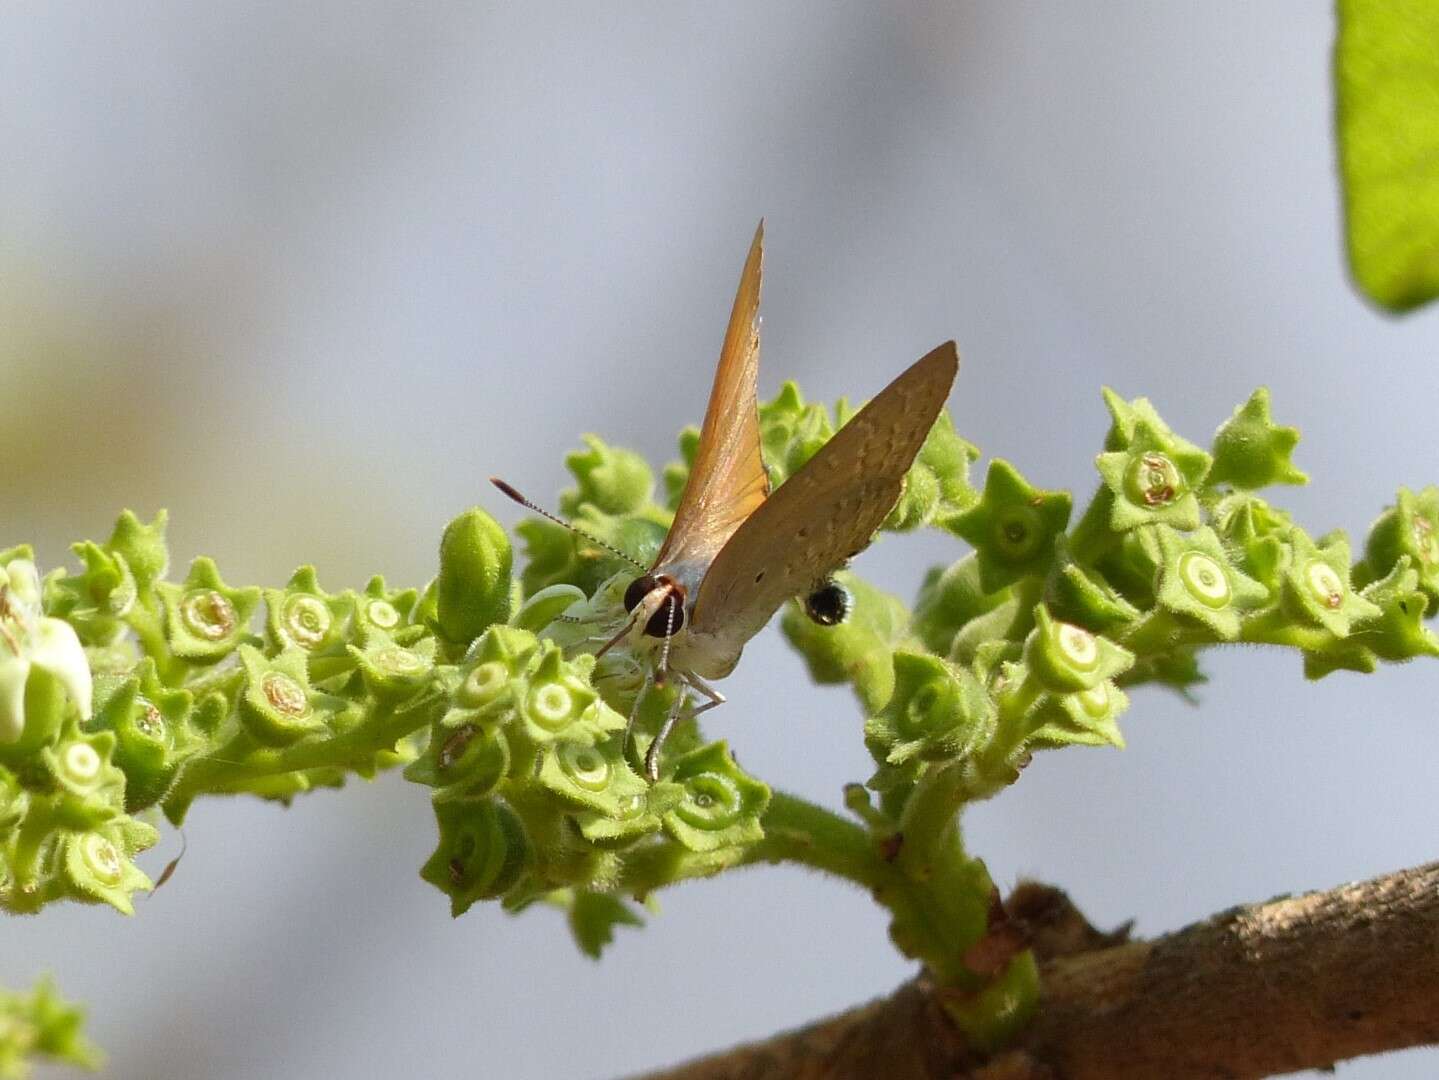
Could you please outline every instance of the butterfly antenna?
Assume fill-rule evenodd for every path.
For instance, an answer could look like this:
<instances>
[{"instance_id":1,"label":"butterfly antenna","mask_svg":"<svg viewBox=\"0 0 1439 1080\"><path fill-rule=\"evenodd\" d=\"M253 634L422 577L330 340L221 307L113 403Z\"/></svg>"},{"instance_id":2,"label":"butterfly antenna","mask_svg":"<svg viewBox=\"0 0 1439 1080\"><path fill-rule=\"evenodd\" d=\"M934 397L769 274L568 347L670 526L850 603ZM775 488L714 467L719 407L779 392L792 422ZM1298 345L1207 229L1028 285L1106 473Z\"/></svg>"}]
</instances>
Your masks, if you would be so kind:
<instances>
[{"instance_id":1,"label":"butterfly antenna","mask_svg":"<svg viewBox=\"0 0 1439 1080\"><path fill-rule=\"evenodd\" d=\"M656 686L661 688L666 685L668 674L668 661L674 630L675 617L678 606L678 599L672 593L665 599L666 609L666 630L659 659L658 668L654 681Z\"/></svg>"},{"instance_id":2,"label":"butterfly antenna","mask_svg":"<svg viewBox=\"0 0 1439 1080\"><path fill-rule=\"evenodd\" d=\"M527 509L557 524L600 547L642 571L649 569L626 553L568 522L556 515L545 510L527 498L511 485L496 477L491 477L490 481L496 488L513 501Z\"/></svg>"}]
</instances>

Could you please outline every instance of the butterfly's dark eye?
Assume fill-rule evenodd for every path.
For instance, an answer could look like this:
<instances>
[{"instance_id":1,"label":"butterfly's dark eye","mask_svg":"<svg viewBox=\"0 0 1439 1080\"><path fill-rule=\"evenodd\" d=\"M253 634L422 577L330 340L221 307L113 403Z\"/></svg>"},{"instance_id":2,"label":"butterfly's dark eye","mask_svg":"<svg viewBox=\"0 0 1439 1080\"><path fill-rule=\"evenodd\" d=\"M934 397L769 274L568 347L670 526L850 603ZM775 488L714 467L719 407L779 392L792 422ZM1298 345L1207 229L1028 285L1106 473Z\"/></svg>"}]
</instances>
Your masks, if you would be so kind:
<instances>
[{"instance_id":1,"label":"butterfly's dark eye","mask_svg":"<svg viewBox=\"0 0 1439 1080\"><path fill-rule=\"evenodd\" d=\"M646 624L644 632L648 637L663 638L668 634L676 633L683 627L685 619L682 592L671 591L659 608Z\"/></svg>"},{"instance_id":2,"label":"butterfly's dark eye","mask_svg":"<svg viewBox=\"0 0 1439 1080\"><path fill-rule=\"evenodd\" d=\"M852 599L847 589L831 578L811 592L804 600L804 608L807 616L816 623L823 626L834 626L844 621L849 614L852 604Z\"/></svg>"},{"instance_id":3,"label":"butterfly's dark eye","mask_svg":"<svg viewBox=\"0 0 1439 1080\"><path fill-rule=\"evenodd\" d=\"M652 574L645 574L632 582L626 590L623 600L624 607L627 612L631 612L644 598L647 594L659 586L658 580Z\"/></svg>"}]
</instances>

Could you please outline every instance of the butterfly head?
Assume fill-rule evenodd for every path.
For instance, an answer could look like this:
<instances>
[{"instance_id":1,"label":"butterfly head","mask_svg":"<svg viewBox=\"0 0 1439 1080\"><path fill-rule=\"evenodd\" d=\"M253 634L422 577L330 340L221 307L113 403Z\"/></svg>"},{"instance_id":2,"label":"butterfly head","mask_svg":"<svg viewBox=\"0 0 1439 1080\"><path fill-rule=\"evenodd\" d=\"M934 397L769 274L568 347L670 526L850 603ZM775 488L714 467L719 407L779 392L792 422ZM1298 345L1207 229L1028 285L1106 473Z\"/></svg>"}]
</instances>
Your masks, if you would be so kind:
<instances>
[{"instance_id":1,"label":"butterfly head","mask_svg":"<svg viewBox=\"0 0 1439 1080\"><path fill-rule=\"evenodd\" d=\"M623 601L626 611L636 615L636 620L642 620L643 632L647 637L662 638L672 636L684 627L686 591L683 585L667 574L646 573L633 581L626 590Z\"/></svg>"}]
</instances>

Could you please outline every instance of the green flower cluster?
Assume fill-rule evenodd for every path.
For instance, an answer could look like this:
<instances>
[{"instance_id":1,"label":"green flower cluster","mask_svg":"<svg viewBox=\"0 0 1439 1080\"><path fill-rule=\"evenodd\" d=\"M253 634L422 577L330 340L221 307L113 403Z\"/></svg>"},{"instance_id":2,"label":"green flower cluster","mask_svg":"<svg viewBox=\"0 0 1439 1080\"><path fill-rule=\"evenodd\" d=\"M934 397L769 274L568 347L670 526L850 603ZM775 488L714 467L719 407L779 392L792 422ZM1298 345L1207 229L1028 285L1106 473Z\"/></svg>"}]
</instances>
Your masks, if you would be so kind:
<instances>
[{"instance_id":1,"label":"green flower cluster","mask_svg":"<svg viewBox=\"0 0 1439 1080\"><path fill-rule=\"evenodd\" d=\"M647 785L639 772L646 735L637 737L627 753L624 734L628 721L594 690L595 659L586 653L568 661L560 644L513 625L493 625L446 679L447 707L432 725L427 750L404 771L408 778L430 787L441 836L421 875L449 896L456 916L478 900L500 898L513 910L542 898L568 907L581 945L592 950L609 937L594 927L638 921L637 913L612 893L642 891L655 864L668 865L676 877L711 873L735 862L764 834L759 822L769 798L769 789L740 770L723 742L704 745L668 758L661 782Z\"/></svg>"},{"instance_id":2,"label":"green flower cluster","mask_svg":"<svg viewBox=\"0 0 1439 1080\"><path fill-rule=\"evenodd\" d=\"M21 1080L30 1075L31 1066L40 1062L62 1064L97 1071L103 1063L103 1056L83 1035L84 1010L61 999L50 980L43 979L28 993L0 989L0 1080Z\"/></svg>"}]
</instances>

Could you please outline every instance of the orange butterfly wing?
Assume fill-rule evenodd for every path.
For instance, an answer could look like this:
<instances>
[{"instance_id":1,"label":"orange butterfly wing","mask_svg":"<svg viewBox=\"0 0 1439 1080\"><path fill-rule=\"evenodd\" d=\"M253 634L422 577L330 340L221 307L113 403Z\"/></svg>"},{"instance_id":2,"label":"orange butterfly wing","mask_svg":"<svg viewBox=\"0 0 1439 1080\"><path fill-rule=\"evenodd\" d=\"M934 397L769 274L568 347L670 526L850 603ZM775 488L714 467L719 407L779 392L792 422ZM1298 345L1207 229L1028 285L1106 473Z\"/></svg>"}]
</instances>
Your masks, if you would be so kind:
<instances>
[{"instance_id":1,"label":"orange butterfly wing","mask_svg":"<svg viewBox=\"0 0 1439 1080\"><path fill-rule=\"evenodd\" d=\"M671 526L655 564L656 571L683 564L701 572L746 519L765 500L770 486L761 455L757 399L757 379L759 356L759 310L763 254L763 220L756 230L741 276L700 435L695 459Z\"/></svg>"}]
</instances>

